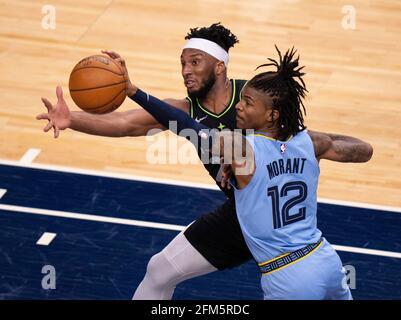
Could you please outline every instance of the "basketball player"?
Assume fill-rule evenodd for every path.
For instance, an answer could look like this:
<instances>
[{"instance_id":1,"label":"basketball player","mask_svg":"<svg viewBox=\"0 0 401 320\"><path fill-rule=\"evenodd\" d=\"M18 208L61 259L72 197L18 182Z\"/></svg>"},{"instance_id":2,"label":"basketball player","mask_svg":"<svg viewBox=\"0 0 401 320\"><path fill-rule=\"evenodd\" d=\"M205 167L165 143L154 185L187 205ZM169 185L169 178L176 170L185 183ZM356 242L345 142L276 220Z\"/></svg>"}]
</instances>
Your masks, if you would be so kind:
<instances>
[{"instance_id":1,"label":"basketball player","mask_svg":"<svg viewBox=\"0 0 401 320\"><path fill-rule=\"evenodd\" d=\"M239 142L235 138L232 131L223 131L217 134L219 139L212 141L213 133L206 131L207 127L195 121L187 114L137 89L132 99L152 114L160 123L167 124L169 120L177 120L179 128L193 128L201 138L212 140L207 146L219 144L221 138L229 138L223 141L225 146L218 146L218 154L223 154L223 158L229 154L231 166L236 178L232 181L235 191L235 201L238 217L245 240L260 268L262 274L261 281L265 299L335 299L350 300L353 296L346 285L345 273L339 256L317 228L316 218L317 208L317 190L320 158L340 162L346 160L360 144L360 140L350 137L345 137L341 140L333 140L325 134L306 131L302 112L305 108L302 100L305 96L306 89L298 63L298 58L294 59L295 49L288 50L283 58L277 48L280 58L279 62L269 58L272 62L261 66L275 66L278 70L265 72L255 76L244 87L241 99L236 106L237 127L241 129L252 129L256 132L245 138L240 134ZM242 151L237 153L225 148L237 145L242 146L246 142L250 147L249 151L244 159ZM243 167L248 167L245 173Z\"/></svg>"},{"instance_id":2,"label":"basketball player","mask_svg":"<svg viewBox=\"0 0 401 320\"><path fill-rule=\"evenodd\" d=\"M234 267L247 261L252 257L243 238L236 214L232 191L222 188L229 199L211 213L203 215L177 236L159 253L153 256L149 262L145 276L135 293L134 299L171 299L176 285L184 280L215 271ZM214 24L209 27L191 29L186 37L188 41L181 54L182 74L189 96L184 100L166 99L169 104L188 113L200 123L212 128L228 128L233 130L236 126L235 106L239 100L239 96L245 81L229 80L227 76L228 52L238 41L231 31L218 24ZM42 99L49 113L39 115L37 119L47 119L49 122L44 130L48 131L53 127L55 137L59 136L59 131L68 128L90 134L116 137L145 135L152 128L164 128L150 115L142 109L137 109L126 112L115 112L104 115L94 115L83 112L70 112L62 96L61 88L57 89L58 103L54 107L46 98ZM343 161L361 162L367 160L370 151L361 143L353 154ZM216 180L220 165L205 165L210 175ZM125 61L113 51L105 51L106 54L119 61L126 70ZM134 93L133 87L129 81L127 95L131 97Z\"/></svg>"}]
</instances>

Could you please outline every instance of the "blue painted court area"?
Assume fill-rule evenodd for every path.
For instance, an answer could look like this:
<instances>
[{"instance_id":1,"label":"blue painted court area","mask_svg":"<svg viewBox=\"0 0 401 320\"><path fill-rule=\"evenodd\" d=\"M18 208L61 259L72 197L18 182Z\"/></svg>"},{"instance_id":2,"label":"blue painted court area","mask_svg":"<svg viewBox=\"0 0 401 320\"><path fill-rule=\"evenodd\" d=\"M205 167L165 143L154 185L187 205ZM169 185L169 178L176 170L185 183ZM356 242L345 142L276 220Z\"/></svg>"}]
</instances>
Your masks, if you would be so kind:
<instances>
[{"instance_id":1,"label":"blue painted court area","mask_svg":"<svg viewBox=\"0 0 401 320\"><path fill-rule=\"evenodd\" d=\"M225 200L221 191L99 176L30 168L8 165L0 165L0 189L8 190L0 200L0 278L0 299L129 299L144 275L147 263L151 256L160 251L179 231L107 222L91 221L38 214L20 208L30 208L50 210L185 226L202 214L209 211ZM399 253L401 249L401 213L327 204L319 204L318 221L324 236L334 245L381 250ZM356 288L352 292L355 299L401 299L401 259L392 257L343 251L338 251L345 265L352 265L356 271ZM259 287L259 276L255 263L251 261L240 267L204 276L184 282L177 287L174 299L262 299L262 293ZM42 268L46 265L53 265L56 271L56 290L42 290ZM46 232L57 233L55 239L47 246L36 245L37 240Z\"/></svg>"}]
</instances>

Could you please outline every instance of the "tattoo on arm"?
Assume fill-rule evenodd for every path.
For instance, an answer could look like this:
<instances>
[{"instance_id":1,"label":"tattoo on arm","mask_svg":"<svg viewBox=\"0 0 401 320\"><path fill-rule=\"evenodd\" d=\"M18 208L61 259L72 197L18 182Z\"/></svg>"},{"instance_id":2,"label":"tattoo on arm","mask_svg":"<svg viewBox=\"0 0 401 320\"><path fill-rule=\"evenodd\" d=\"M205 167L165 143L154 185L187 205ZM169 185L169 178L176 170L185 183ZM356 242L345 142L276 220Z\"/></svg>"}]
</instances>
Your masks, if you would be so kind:
<instances>
[{"instance_id":1,"label":"tattoo on arm","mask_svg":"<svg viewBox=\"0 0 401 320\"><path fill-rule=\"evenodd\" d=\"M337 134L318 132L309 130L308 133L312 140L315 151L315 155L318 160L324 159L339 162L365 162L369 161L373 153L373 149L371 145L357 138L349 136Z\"/></svg>"},{"instance_id":2,"label":"tattoo on arm","mask_svg":"<svg viewBox=\"0 0 401 320\"><path fill-rule=\"evenodd\" d=\"M331 150L328 151L335 154L333 156L335 161L344 162L364 162L368 161L371 157L373 152L371 145L359 139L352 137L343 135L335 134L326 134L331 138L332 142Z\"/></svg>"}]
</instances>

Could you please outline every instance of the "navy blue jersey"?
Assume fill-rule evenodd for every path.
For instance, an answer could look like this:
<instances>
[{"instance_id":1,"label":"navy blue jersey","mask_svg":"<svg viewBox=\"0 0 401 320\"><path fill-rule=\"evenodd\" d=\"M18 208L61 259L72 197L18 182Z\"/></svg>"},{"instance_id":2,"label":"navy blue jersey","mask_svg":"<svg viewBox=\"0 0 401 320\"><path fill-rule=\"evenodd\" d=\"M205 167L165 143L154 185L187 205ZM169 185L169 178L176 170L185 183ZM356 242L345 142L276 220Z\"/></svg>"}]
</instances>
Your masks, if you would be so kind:
<instances>
[{"instance_id":1,"label":"navy blue jersey","mask_svg":"<svg viewBox=\"0 0 401 320\"><path fill-rule=\"evenodd\" d=\"M186 98L188 101L190 106L189 111L190 116L198 122L212 129L216 128L220 130L225 129L236 129L236 105L240 100L242 90L247 80L230 79L233 89L229 105L220 113L216 114L205 108L196 97L190 95ZM220 183L216 181L221 166L217 164L204 164L204 166L210 175L216 182L220 188L230 199L233 195L232 189L222 188ZM198 147L197 149L199 157L201 157L200 148Z\"/></svg>"}]
</instances>

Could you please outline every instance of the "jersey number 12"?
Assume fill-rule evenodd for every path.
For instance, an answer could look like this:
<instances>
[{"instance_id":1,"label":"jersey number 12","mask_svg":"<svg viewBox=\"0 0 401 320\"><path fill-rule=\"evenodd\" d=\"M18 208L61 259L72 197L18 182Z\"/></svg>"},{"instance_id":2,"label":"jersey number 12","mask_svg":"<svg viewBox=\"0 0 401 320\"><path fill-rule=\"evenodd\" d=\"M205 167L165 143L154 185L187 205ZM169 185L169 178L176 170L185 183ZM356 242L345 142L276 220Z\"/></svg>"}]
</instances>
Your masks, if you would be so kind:
<instances>
[{"instance_id":1,"label":"jersey number 12","mask_svg":"<svg viewBox=\"0 0 401 320\"><path fill-rule=\"evenodd\" d=\"M277 186L272 187L268 188L267 192L267 196L272 198L272 209L274 230L282 227L305 219L306 211L306 207L301 207L298 211L298 213L290 215L289 211L296 205L304 201L307 197L307 186L304 182L300 181L293 181L295 182L290 182L283 185L280 192ZM289 191L298 191L299 194L286 201L283 206L280 215L280 197L286 197Z\"/></svg>"}]
</instances>

